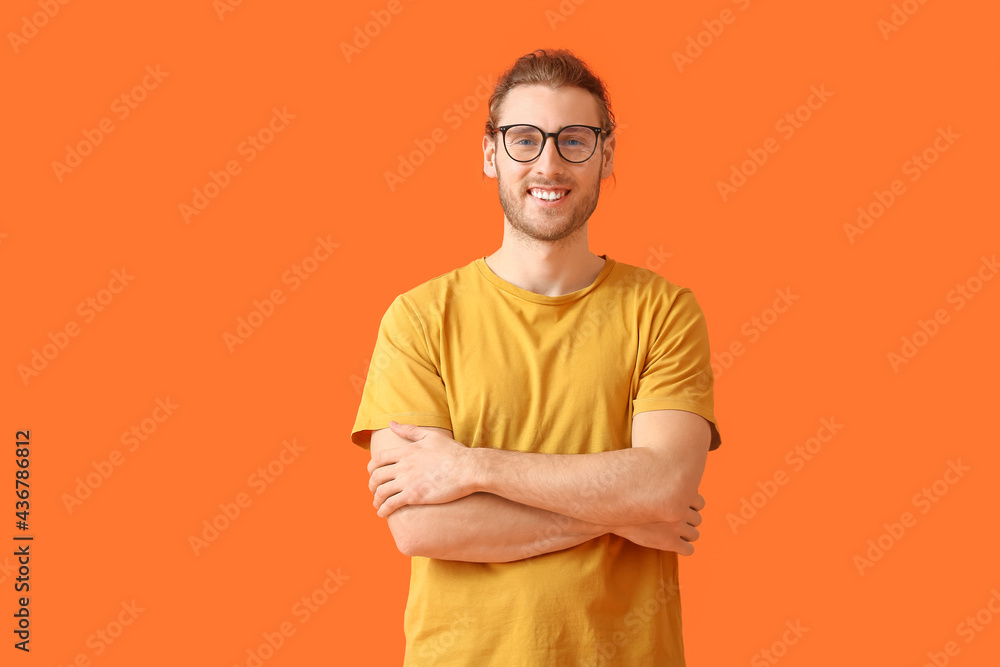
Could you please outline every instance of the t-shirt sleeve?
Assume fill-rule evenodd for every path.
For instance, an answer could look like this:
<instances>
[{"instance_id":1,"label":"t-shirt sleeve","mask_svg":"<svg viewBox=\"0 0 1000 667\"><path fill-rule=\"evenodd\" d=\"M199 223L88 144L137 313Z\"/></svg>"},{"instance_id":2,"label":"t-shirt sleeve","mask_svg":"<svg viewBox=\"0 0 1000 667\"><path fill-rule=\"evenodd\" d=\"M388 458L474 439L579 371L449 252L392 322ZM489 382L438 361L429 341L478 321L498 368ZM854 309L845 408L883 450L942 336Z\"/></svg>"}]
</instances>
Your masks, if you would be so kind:
<instances>
[{"instance_id":1,"label":"t-shirt sleeve","mask_svg":"<svg viewBox=\"0 0 1000 667\"><path fill-rule=\"evenodd\" d=\"M390 305L381 322L351 437L352 442L366 449L370 448L371 431L389 427L390 420L423 426L434 426L452 430L445 386L436 361L429 352L423 325L406 297L400 294Z\"/></svg>"},{"instance_id":2,"label":"t-shirt sleeve","mask_svg":"<svg viewBox=\"0 0 1000 667\"><path fill-rule=\"evenodd\" d=\"M703 313L693 293L687 288L680 288L673 300L657 299L651 315L650 345L639 377L637 393L633 400L633 414L651 410L668 409L686 410L700 415L710 422L711 432L710 451L722 445L714 413L714 376L712 371L707 327Z\"/></svg>"}]
</instances>

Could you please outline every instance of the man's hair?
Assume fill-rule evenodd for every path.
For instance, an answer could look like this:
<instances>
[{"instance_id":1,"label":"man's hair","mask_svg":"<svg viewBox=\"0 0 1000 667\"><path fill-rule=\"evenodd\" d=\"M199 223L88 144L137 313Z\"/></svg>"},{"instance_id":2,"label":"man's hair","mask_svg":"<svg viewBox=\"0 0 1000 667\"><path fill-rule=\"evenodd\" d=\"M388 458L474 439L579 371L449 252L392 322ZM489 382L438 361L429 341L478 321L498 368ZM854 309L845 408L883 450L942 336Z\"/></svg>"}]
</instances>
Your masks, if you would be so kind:
<instances>
[{"instance_id":1,"label":"man's hair","mask_svg":"<svg viewBox=\"0 0 1000 667\"><path fill-rule=\"evenodd\" d=\"M592 72L584 62L565 49L553 50L539 49L521 57L507 70L498 79L488 105L489 114L485 124L486 135L493 136L498 124L501 109L508 93L517 85L539 84L548 85L553 88L576 87L590 92L596 101L599 115L601 119L600 125L606 134L615 130L615 120L606 86L602 80Z\"/></svg>"}]
</instances>

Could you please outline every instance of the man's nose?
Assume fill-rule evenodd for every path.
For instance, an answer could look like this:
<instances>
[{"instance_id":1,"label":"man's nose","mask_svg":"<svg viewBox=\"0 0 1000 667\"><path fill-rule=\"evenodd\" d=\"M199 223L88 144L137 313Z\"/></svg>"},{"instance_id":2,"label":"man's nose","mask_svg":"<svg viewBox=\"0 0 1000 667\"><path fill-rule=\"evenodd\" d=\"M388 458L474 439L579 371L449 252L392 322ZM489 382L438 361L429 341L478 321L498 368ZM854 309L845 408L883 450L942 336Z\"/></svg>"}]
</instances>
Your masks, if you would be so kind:
<instances>
[{"instance_id":1,"label":"man's nose","mask_svg":"<svg viewBox=\"0 0 1000 667\"><path fill-rule=\"evenodd\" d=\"M541 174L556 174L561 173L566 169L566 163L559 154L557 150L556 139L553 137L548 137L546 141L541 154L536 160L534 166L534 172Z\"/></svg>"}]
</instances>

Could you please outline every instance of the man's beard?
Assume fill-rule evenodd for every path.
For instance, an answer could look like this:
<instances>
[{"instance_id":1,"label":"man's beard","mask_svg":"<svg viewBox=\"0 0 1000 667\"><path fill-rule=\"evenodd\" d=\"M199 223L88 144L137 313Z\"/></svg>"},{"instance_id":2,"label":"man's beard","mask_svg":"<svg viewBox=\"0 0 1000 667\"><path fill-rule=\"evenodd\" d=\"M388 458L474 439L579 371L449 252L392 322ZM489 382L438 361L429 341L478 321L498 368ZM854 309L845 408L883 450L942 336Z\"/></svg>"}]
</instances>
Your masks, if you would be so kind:
<instances>
[{"instance_id":1,"label":"man's beard","mask_svg":"<svg viewBox=\"0 0 1000 667\"><path fill-rule=\"evenodd\" d=\"M514 229L530 239L545 242L555 242L571 236L584 226L596 208L599 196L600 181L586 193L583 188L573 188L570 194L574 199L573 208L567 211L549 212L542 209L530 212L526 209L531 205L526 199L533 196L525 189L509 191L497 171L499 198L506 218ZM547 220L561 220L561 224L555 227L539 224L535 221L543 222Z\"/></svg>"}]
</instances>

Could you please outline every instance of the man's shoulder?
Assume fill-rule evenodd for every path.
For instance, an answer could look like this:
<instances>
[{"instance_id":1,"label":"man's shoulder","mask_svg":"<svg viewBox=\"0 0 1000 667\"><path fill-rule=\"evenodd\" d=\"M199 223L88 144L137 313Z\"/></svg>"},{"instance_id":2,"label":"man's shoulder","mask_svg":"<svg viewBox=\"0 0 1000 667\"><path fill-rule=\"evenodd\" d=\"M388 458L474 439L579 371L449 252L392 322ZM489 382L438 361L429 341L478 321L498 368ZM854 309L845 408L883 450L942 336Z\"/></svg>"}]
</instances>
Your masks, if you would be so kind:
<instances>
[{"instance_id":1,"label":"man's shoulder","mask_svg":"<svg viewBox=\"0 0 1000 667\"><path fill-rule=\"evenodd\" d=\"M458 296L469 293L475 284L478 272L475 259L466 264L455 268L427 280L401 293L396 299L402 301L411 309L419 313L437 312L443 307L450 303Z\"/></svg>"},{"instance_id":2,"label":"man's shoulder","mask_svg":"<svg viewBox=\"0 0 1000 667\"><path fill-rule=\"evenodd\" d=\"M692 291L688 288L678 285L656 271L617 260L610 278L610 284L621 289L634 289L640 298L653 299L661 299L671 303L678 295Z\"/></svg>"}]
</instances>

